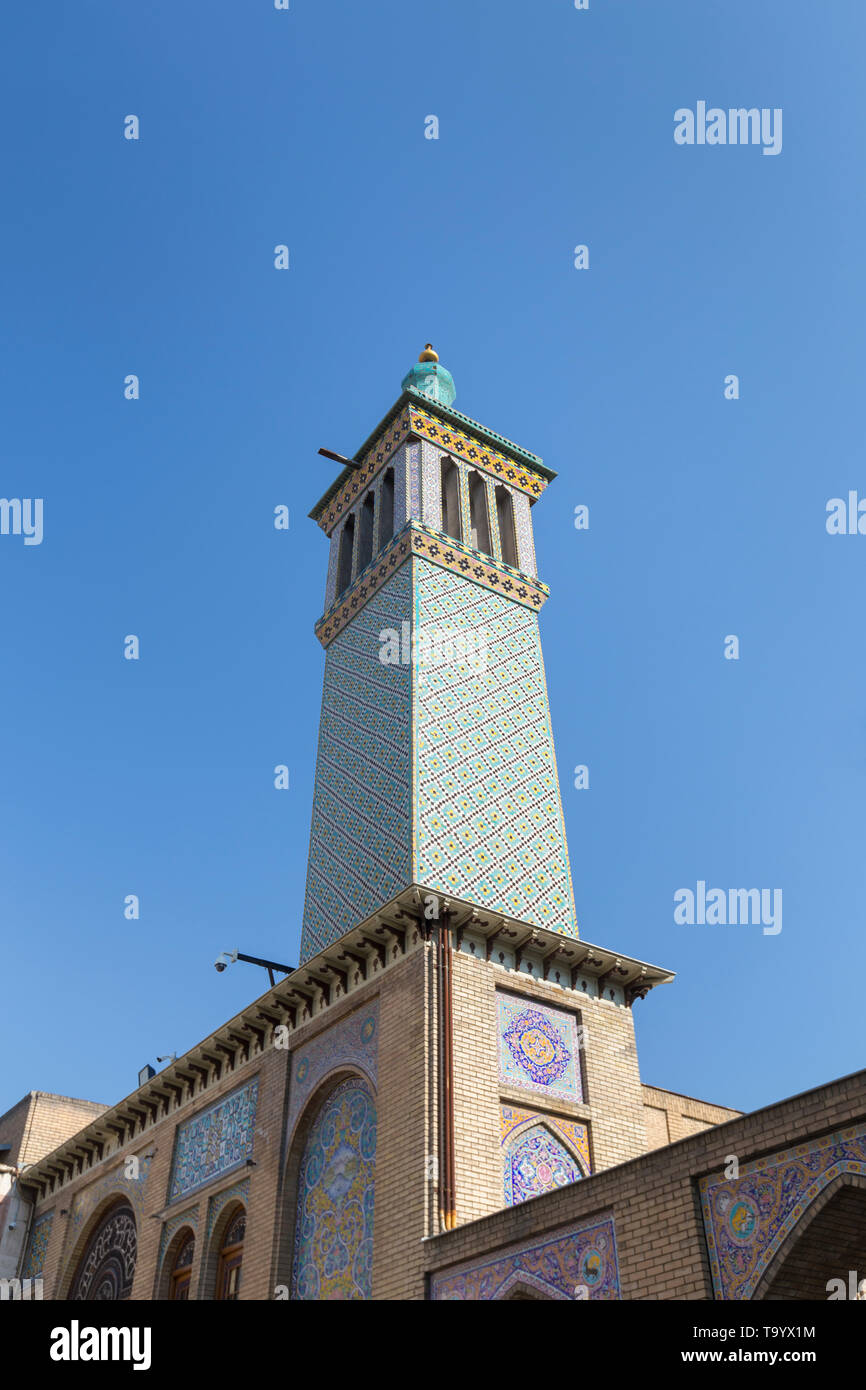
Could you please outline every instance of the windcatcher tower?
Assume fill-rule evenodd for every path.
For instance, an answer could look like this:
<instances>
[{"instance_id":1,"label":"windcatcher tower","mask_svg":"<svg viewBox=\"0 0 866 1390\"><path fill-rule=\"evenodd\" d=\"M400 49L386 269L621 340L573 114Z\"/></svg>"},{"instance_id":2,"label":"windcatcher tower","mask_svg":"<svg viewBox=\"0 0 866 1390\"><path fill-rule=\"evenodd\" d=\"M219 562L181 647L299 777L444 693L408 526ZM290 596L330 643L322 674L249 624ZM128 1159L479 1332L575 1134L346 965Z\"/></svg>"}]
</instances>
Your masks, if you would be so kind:
<instances>
[{"instance_id":1,"label":"windcatcher tower","mask_svg":"<svg viewBox=\"0 0 866 1390\"><path fill-rule=\"evenodd\" d=\"M305 1000L303 1031L326 1027L328 1009L356 1009L323 1046L334 1067L358 1064L358 1046L343 1050L365 993L377 993L378 1024L368 1046L378 1056L373 1297L418 1296L425 1238L640 1154L648 1147L631 1006L670 973L579 939L539 633L539 612L549 595L536 566L531 511L555 476L540 458L454 409L455 384L429 344L404 379L399 399L350 461L333 454L345 467L311 513L331 544L323 613L315 628L326 657L301 955L296 979ZM292 1061L292 1087L308 1085L308 1056L303 1043Z\"/></svg>"},{"instance_id":2,"label":"windcatcher tower","mask_svg":"<svg viewBox=\"0 0 866 1390\"><path fill-rule=\"evenodd\" d=\"M454 410L454 382L429 345L402 382L402 395L311 513L331 542L324 612L316 631L327 652L301 955L306 960L410 885L574 938L578 936L537 616L550 591L538 578L530 510L555 476L538 457Z\"/></svg>"},{"instance_id":3,"label":"windcatcher tower","mask_svg":"<svg viewBox=\"0 0 866 1390\"><path fill-rule=\"evenodd\" d=\"M301 962L242 1012L20 1176L37 1201L24 1265L30 1276L45 1272L48 1297L89 1297L110 1254L114 1297L163 1298L180 1286L203 1298L236 1296L242 1266L241 1297L303 1300L485 1298L489 1296L619 1298L618 1239L635 1256L643 1237L618 1224L604 1170L647 1151L646 1099L638 1068L631 1005L671 974L578 936L539 639L539 613L548 593L536 570L530 511L554 476L536 456L454 410L454 382L428 345L384 420L344 468L312 514L331 543L324 611L316 629L326 657ZM547 1192L563 1215L531 1254L531 1232L547 1202L509 1218L507 1209ZM468 1274L464 1257L488 1215L496 1227ZM126 1182L128 1155L141 1156L140 1177Z\"/></svg>"}]
</instances>

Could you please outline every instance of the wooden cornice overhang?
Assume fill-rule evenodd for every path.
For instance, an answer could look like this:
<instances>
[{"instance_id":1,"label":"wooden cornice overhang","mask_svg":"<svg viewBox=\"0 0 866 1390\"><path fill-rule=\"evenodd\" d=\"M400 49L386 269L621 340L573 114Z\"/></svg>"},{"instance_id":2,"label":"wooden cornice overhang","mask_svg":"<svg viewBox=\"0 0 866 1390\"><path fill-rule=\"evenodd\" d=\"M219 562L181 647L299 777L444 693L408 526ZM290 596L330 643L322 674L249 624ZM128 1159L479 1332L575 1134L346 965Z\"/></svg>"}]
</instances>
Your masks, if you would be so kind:
<instances>
[{"instance_id":1,"label":"wooden cornice overhang","mask_svg":"<svg viewBox=\"0 0 866 1390\"><path fill-rule=\"evenodd\" d=\"M272 987L217 1030L21 1174L19 1183L41 1201L129 1146L144 1142L154 1126L204 1096L211 1087L275 1046L290 1051L292 1035L389 970L430 938L438 922L426 915L428 903L438 904L449 924L457 951L479 943L478 958L505 966L505 970L580 992L582 982L593 978L600 998L608 981L622 987L627 1005L675 977L671 972L602 947L478 908L457 898L446 899L414 884Z\"/></svg>"},{"instance_id":2,"label":"wooden cornice overhang","mask_svg":"<svg viewBox=\"0 0 866 1390\"><path fill-rule=\"evenodd\" d=\"M144 1144L155 1125L205 1095L211 1086L266 1052L279 1039L281 1046L292 1046L277 1029L287 1029L290 1034L325 1013L341 999L385 971L423 939L415 919L397 903L390 904L283 979L188 1052L179 1057L134 1092L95 1118L90 1124L20 1174L20 1182L38 1201L53 1195L91 1169L138 1142Z\"/></svg>"},{"instance_id":3,"label":"wooden cornice overhang","mask_svg":"<svg viewBox=\"0 0 866 1390\"><path fill-rule=\"evenodd\" d=\"M570 989L581 991L581 982L590 979L595 981L599 997L603 997L605 983L617 984L623 991L626 1004L631 1005L636 998L645 998L649 991L658 985L671 982L675 977L673 972L592 943L496 913L491 913L456 898L447 899L457 950L461 949L465 937L483 938L485 960L501 964L513 956L515 972Z\"/></svg>"}]
</instances>

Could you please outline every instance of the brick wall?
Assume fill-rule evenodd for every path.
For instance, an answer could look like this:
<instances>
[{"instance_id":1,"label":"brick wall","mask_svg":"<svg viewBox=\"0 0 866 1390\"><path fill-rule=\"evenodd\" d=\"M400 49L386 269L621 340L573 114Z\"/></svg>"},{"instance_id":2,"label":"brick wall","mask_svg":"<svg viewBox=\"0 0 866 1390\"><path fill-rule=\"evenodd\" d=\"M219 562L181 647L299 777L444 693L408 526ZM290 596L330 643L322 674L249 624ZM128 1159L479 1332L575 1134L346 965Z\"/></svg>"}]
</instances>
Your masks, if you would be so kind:
<instances>
[{"instance_id":1,"label":"brick wall","mask_svg":"<svg viewBox=\"0 0 866 1390\"><path fill-rule=\"evenodd\" d=\"M31 1091L0 1117L0 1143L10 1143L10 1154L2 1156L4 1162L12 1166L21 1166L36 1162L80 1130L107 1108L102 1104L39 1091Z\"/></svg>"},{"instance_id":2,"label":"brick wall","mask_svg":"<svg viewBox=\"0 0 866 1390\"><path fill-rule=\"evenodd\" d=\"M644 1084L642 1088L648 1143L648 1147L652 1149L738 1117L742 1112Z\"/></svg>"},{"instance_id":3,"label":"brick wall","mask_svg":"<svg viewBox=\"0 0 866 1390\"><path fill-rule=\"evenodd\" d=\"M238 1065L127 1144L106 1155L103 1161L38 1204L35 1213L54 1212L43 1275L45 1299L67 1297L79 1262L96 1223L112 1204L122 1198L130 1200L137 1215L138 1249L132 1299L145 1301L157 1296L157 1265L163 1221L183 1212L197 1213L198 1223L192 1288L207 1272L208 1257L214 1253L204 1237L209 1199L243 1179L249 1178L248 1241L264 1253L245 1264L241 1298L269 1297L275 1183L278 1173L287 1052L269 1048ZM255 1076L260 1077L253 1146L254 1168L241 1167L168 1206L167 1202L176 1128ZM125 1161L132 1156L138 1159L144 1174L137 1179L124 1177ZM84 1202L87 1215L80 1225L75 1225L76 1202Z\"/></svg>"},{"instance_id":4,"label":"brick wall","mask_svg":"<svg viewBox=\"0 0 866 1390\"><path fill-rule=\"evenodd\" d=\"M860 1072L658 1149L585 1180L427 1241L428 1271L437 1273L496 1252L506 1253L511 1246L572 1224L582 1223L605 1211L613 1211L623 1299L710 1299L713 1293L696 1183L703 1174L721 1172L730 1154L738 1156L740 1164L866 1119L866 1072ZM787 1285L781 1296L791 1296Z\"/></svg>"},{"instance_id":5,"label":"brick wall","mask_svg":"<svg viewBox=\"0 0 866 1390\"><path fill-rule=\"evenodd\" d=\"M160 1245L173 1252L181 1240L181 1226L175 1225L163 1243L163 1226L181 1216L195 1228L196 1247L191 1280L191 1298L214 1297L221 1231L228 1221L228 1207L207 1237L209 1205L244 1180L249 1183L241 1300L274 1299L278 1286L291 1287L298 1168L309 1123L299 1122L290 1151L285 1150L292 1058L379 997L376 1184L373 1283L374 1299L424 1297L424 1236L438 1229L435 1137L436 1087L431 1048L435 1025L435 995L432 977L432 946L415 949L383 973L292 1032L290 1051L270 1044L205 1088L79 1177L36 1205L36 1214L54 1212L43 1277L46 1299L67 1297L79 1263L96 1224L112 1203L124 1197L131 1201L137 1217L138 1249L132 1299L145 1300L167 1296L167 1261L160 1262ZM254 1132L253 1167L239 1167L169 1204L168 1197L177 1128L256 1076L259 1086ZM311 1120L334 1077L313 1090L303 1115ZM123 1177L125 1159L138 1157L143 1175L137 1181ZM85 1218L75 1223L79 1203L84 1203Z\"/></svg>"},{"instance_id":6,"label":"brick wall","mask_svg":"<svg viewBox=\"0 0 866 1390\"><path fill-rule=\"evenodd\" d=\"M460 951L454 955L455 1087L455 1129L458 1221L471 1221L503 1207L503 1164L500 1136L500 1103L508 1103L582 1122L589 1125L593 1168L596 1172L647 1151L644 1096L640 1081L631 1008L542 981ZM582 1103L545 1097L541 1092L522 1092L500 1082L498 1062L497 991L573 1013L583 1031L581 1062L585 1092Z\"/></svg>"},{"instance_id":7,"label":"brick wall","mask_svg":"<svg viewBox=\"0 0 866 1390\"><path fill-rule=\"evenodd\" d=\"M38 1206L37 1213L54 1212L44 1274L46 1298L65 1297L94 1226L113 1201L126 1196L136 1211L139 1239L133 1298L141 1301L166 1296L166 1261L160 1273L160 1248L175 1249L187 1219L197 1228L191 1297L213 1298L220 1241L232 1209L224 1200L242 1182L248 1221L240 1298L266 1300L291 1283L298 1172L306 1134L324 1094L352 1066L340 1060L309 1084L290 1149L286 1146L293 1063L378 1000L378 1121L372 1294L375 1299L423 1299L428 1274L570 1225L613 1213L623 1298L708 1298L713 1295L697 1189L701 1175L720 1171L731 1153L744 1163L866 1116L866 1072L747 1115L640 1084L631 1010L621 1004L541 981L460 951L453 956L456 1197L458 1228L446 1234L439 1231L438 1172L437 977L433 942L418 945L292 1033L290 1052L270 1040L193 1095ZM573 1102L511 1088L500 1079L497 998L502 994L572 1013L584 1029L582 1100ZM504 1208L500 1107L502 1103L585 1123L590 1131L593 1176L515 1207ZM239 1166L174 1202L168 1200L177 1127L256 1077L259 1085L251 1166ZM44 1124L27 1127L34 1101L27 1097L4 1118L17 1145L44 1142L61 1115L77 1130L82 1115L60 1105L43 1106ZM131 1155L141 1160L140 1178L125 1177L124 1162ZM840 1208L825 1217L828 1230L837 1229ZM791 1276L780 1296L790 1296L798 1278ZM212 1201L221 1209L207 1232ZM687 1126L705 1126L689 1136Z\"/></svg>"}]
</instances>

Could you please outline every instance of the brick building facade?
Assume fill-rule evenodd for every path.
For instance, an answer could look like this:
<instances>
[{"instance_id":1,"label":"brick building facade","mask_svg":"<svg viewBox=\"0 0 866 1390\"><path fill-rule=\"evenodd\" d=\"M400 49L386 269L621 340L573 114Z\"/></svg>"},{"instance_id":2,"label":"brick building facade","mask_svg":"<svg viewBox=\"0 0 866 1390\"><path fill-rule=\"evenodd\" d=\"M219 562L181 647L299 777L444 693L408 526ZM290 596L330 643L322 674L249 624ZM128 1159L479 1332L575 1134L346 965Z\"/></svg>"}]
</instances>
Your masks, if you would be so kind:
<instances>
[{"instance_id":1,"label":"brick building facade","mask_svg":"<svg viewBox=\"0 0 866 1390\"><path fill-rule=\"evenodd\" d=\"M453 410L452 380L427 349L391 411L311 513L331 542L324 613L316 631L327 652L300 967L117 1105L88 1114L47 1151L19 1155L15 1191L27 1218L17 1275L40 1279L49 1299L724 1299L823 1297L827 1280L866 1263L866 1074L860 1073L749 1115L645 1085L638 1067L632 1008L673 979L672 972L581 939L576 920L536 614L548 595L537 573L530 510L554 477L538 458Z\"/></svg>"}]
</instances>

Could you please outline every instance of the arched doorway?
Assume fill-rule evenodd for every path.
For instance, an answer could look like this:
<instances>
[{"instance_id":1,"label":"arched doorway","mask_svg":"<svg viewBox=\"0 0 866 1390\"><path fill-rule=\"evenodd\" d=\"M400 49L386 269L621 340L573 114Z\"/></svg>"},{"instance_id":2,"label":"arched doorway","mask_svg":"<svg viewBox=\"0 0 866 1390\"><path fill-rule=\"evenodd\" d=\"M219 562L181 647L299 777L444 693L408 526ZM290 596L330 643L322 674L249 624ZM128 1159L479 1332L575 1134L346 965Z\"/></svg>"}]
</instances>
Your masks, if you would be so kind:
<instances>
[{"instance_id":1,"label":"arched doorway","mask_svg":"<svg viewBox=\"0 0 866 1390\"><path fill-rule=\"evenodd\" d=\"M853 1174L843 1174L833 1180L808 1209L769 1264L753 1295L756 1300L783 1301L826 1301L830 1298L856 1298L858 1282L866 1277L866 1179Z\"/></svg>"},{"instance_id":2,"label":"arched doorway","mask_svg":"<svg viewBox=\"0 0 866 1390\"><path fill-rule=\"evenodd\" d=\"M169 1283L169 1300L174 1301L188 1301L190 1291L191 1275L195 1252L195 1237L192 1231L187 1229L183 1235L176 1250L172 1264Z\"/></svg>"},{"instance_id":3,"label":"arched doorway","mask_svg":"<svg viewBox=\"0 0 866 1390\"><path fill-rule=\"evenodd\" d=\"M134 1213L129 1203L123 1200L109 1208L98 1222L80 1260L73 1280L69 1297L70 1301L123 1301L131 1296L137 1253L137 1231Z\"/></svg>"},{"instance_id":4,"label":"arched doorway","mask_svg":"<svg viewBox=\"0 0 866 1390\"><path fill-rule=\"evenodd\" d=\"M242 1269L246 1221L246 1209L240 1205L230 1216L225 1229L219 1253L217 1272L216 1299L220 1301L236 1301L239 1297Z\"/></svg>"},{"instance_id":5,"label":"arched doorway","mask_svg":"<svg viewBox=\"0 0 866 1390\"><path fill-rule=\"evenodd\" d=\"M376 1139L376 1104L371 1088L363 1078L354 1075L338 1084L324 1099L307 1134L298 1172L293 1269L293 1298L299 1300L356 1300L372 1298L372 1259Z\"/></svg>"}]
</instances>

